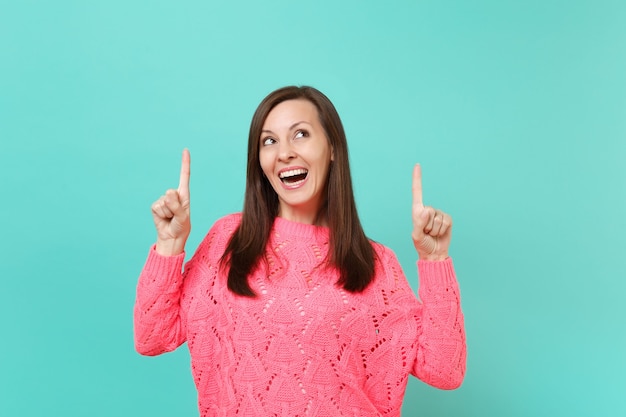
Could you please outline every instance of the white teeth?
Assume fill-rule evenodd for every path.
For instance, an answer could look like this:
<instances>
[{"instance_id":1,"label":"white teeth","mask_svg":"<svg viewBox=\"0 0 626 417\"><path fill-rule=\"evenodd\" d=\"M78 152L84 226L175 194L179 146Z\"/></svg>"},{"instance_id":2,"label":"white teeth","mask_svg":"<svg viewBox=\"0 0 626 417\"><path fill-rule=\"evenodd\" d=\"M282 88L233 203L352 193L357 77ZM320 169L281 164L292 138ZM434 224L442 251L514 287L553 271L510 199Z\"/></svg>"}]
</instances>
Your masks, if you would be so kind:
<instances>
[{"instance_id":1,"label":"white teeth","mask_svg":"<svg viewBox=\"0 0 626 417\"><path fill-rule=\"evenodd\" d=\"M306 174L308 171L305 169L292 169L294 170L284 171L279 174L279 177L282 179L293 176Z\"/></svg>"}]
</instances>

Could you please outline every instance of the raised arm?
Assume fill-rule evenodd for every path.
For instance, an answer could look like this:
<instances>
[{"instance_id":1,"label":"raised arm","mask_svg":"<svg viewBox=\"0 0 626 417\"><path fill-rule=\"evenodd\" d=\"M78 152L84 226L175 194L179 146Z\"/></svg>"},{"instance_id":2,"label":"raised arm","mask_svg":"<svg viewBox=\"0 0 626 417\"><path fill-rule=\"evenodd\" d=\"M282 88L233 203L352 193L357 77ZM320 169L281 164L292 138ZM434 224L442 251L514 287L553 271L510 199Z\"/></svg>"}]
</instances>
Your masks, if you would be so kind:
<instances>
[{"instance_id":1,"label":"raised arm","mask_svg":"<svg viewBox=\"0 0 626 417\"><path fill-rule=\"evenodd\" d=\"M453 389L458 387L464 379L466 363L466 350L464 320L461 308L459 287L453 265L448 252L451 239L452 219L448 214L423 204L422 191L422 173L419 163L413 169L413 229L412 238L420 260L417 264L420 283L419 294L422 304L420 320L421 324L416 361L413 370L414 375L429 384L442 389Z\"/></svg>"},{"instance_id":2,"label":"raised arm","mask_svg":"<svg viewBox=\"0 0 626 417\"><path fill-rule=\"evenodd\" d=\"M185 341L185 336L180 314L180 300L183 282L182 267L185 255L184 248L191 229L190 218L190 196L189 189L190 167L190 155L186 148L183 152L178 190L170 189L152 205L152 213L157 233L157 241L155 247L151 249L139 279L134 310L134 329L136 350L143 355L154 355L173 350Z\"/></svg>"}]
</instances>

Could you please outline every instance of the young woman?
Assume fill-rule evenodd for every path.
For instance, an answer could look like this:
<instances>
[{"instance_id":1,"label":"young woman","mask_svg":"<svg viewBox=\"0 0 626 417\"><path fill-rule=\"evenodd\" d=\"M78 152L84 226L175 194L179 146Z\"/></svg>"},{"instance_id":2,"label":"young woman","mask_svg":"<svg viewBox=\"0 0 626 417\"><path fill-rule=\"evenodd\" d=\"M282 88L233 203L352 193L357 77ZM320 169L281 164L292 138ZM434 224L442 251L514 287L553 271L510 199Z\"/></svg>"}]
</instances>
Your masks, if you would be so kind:
<instances>
[{"instance_id":1,"label":"young woman","mask_svg":"<svg viewBox=\"0 0 626 417\"><path fill-rule=\"evenodd\" d=\"M190 351L201 416L399 416L409 373L442 390L459 387L465 372L465 338L459 291L451 259L448 255L452 224L449 214L423 205L419 164L413 171L413 241L419 258L420 302L412 291L392 250L368 240L361 227L353 195L345 134L338 113L325 95L311 87L284 87L269 94L257 108L250 127L245 201L242 213L229 215L216 222L183 269L185 243L190 232L189 152L184 150L179 189L169 190L151 206L158 236L139 279L134 317L136 350L143 355L155 355L174 350L186 341Z\"/></svg>"}]
</instances>

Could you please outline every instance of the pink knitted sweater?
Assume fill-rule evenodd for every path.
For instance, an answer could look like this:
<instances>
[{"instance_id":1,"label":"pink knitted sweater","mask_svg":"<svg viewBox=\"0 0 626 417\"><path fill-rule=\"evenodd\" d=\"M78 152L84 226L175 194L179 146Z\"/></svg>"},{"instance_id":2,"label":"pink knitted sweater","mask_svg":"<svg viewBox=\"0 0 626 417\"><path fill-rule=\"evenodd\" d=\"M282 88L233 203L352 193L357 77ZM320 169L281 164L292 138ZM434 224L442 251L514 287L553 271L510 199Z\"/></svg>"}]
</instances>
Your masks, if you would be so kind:
<instances>
[{"instance_id":1,"label":"pink knitted sweater","mask_svg":"<svg viewBox=\"0 0 626 417\"><path fill-rule=\"evenodd\" d=\"M451 260L436 262L418 261L420 303L412 292L393 252L380 244L373 243L377 259L375 279L363 293L352 294L335 285L339 273L325 264L329 243L329 229L276 219L266 255L267 263L257 268L249 279L257 298L238 297L227 289L226 276L217 265L229 238L240 222L240 213L221 218L211 229L181 273L184 256L164 257L152 249L139 279L134 315L136 350L143 355L156 355L173 350L186 341L190 350L193 377L197 388L201 416L399 416L409 373L438 388L453 389L461 385L465 369L465 336L457 282Z\"/></svg>"}]
</instances>

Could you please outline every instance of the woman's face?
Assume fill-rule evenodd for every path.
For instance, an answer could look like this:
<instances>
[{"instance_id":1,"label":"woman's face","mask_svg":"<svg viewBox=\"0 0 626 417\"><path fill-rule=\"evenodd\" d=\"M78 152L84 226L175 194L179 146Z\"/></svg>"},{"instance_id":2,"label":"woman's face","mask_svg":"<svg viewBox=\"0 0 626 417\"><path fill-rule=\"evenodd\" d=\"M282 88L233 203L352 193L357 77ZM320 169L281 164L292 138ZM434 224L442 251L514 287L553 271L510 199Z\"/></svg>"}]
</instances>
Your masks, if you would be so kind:
<instances>
[{"instance_id":1,"label":"woman's face","mask_svg":"<svg viewBox=\"0 0 626 417\"><path fill-rule=\"evenodd\" d=\"M259 161L262 169L279 198L279 216L297 222L313 224L316 220L323 201L330 163L333 158L331 146L319 120L317 108L310 101L303 99L283 101L272 109L265 120L259 140Z\"/></svg>"}]
</instances>

